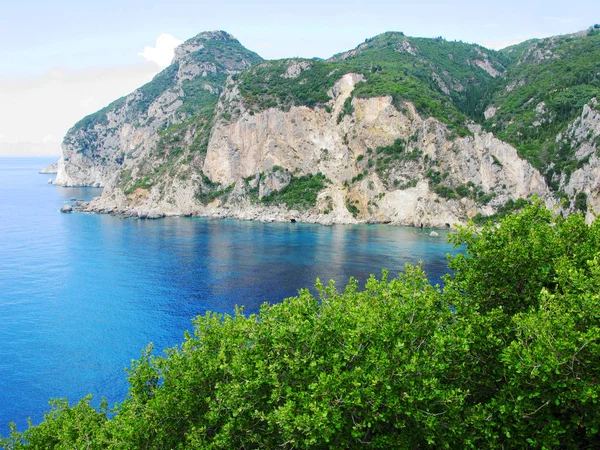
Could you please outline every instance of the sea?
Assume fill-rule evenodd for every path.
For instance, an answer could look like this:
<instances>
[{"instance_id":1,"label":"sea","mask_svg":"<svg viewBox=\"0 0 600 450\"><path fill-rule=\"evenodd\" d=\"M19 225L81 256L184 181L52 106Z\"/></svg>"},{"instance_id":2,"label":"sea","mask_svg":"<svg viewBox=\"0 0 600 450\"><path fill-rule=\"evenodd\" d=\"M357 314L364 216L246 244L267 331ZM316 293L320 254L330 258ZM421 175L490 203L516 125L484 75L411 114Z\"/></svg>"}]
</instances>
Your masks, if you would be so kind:
<instances>
[{"instance_id":1,"label":"sea","mask_svg":"<svg viewBox=\"0 0 600 450\"><path fill-rule=\"evenodd\" d=\"M126 370L151 342L157 354L182 342L185 330L193 330L192 319L209 311L232 314L237 304L248 314L257 312L263 303L276 303L314 285L318 276L324 283L333 280L342 289L351 276L363 284L372 273L379 277L384 267L394 277L408 265L421 262L432 283L440 283L447 270L446 255L457 252L441 230L436 238L429 235L432 230L380 225L334 226L294 223L266 223L225 219L177 218L146 220L83 213L65 214L58 210L73 199L89 200L102 193L98 188L62 188L47 183L52 176L37 173L55 158L0 158L0 435L7 436L11 420L20 431L27 428L28 417L35 425L41 421L51 398L66 398L72 403L91 393L96 406L104 396L111 406L124 400L127 394Z\"/></svg>"}]
</instances>

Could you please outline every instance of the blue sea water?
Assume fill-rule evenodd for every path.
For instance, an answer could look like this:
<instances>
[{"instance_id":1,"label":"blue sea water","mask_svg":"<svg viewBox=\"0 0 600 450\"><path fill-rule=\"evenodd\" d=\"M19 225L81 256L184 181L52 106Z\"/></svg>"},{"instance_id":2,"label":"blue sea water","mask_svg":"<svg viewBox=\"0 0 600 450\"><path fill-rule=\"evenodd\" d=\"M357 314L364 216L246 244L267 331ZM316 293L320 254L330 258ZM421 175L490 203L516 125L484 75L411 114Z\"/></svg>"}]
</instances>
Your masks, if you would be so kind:
<instances>
[{"instance_id":1,"label":"blue sea water","mask_svg":"<svg viewBox=\"0 0 600 450\"><path fill-rule=\"evenodd\" d=\"M443 231L438 238L429 237L429 230L383 226L332 226L179 218L169 218L151 221L90 214L62 214L57 211L72 198L89 199L100 194L100 190L92 188L59 188L47 183L49 176L37 173L53 160L36 158L0 158L0 434L7 435L9 421L15 421L21 430L26 428L28 416L35 424L41 420L51 398L68 398L72 403L91 392L97 404L103 395L111 405L124 399L127 393L126 368L151 341L158 353L182 341L184 330L192 330L191 319L208 311L232 313L236 305L243 305L248 313L257 312L263 302L273 303L296 294L299 288L312 287L317 277L326 282L333 278L341 288L352 275L363 283L371 273L379 274L384 267L394 276L403 270L405 264L423 262L424 270L435 283L446 270L446 254L457 251L446 241Z\"/></svg>"}]
</instances>

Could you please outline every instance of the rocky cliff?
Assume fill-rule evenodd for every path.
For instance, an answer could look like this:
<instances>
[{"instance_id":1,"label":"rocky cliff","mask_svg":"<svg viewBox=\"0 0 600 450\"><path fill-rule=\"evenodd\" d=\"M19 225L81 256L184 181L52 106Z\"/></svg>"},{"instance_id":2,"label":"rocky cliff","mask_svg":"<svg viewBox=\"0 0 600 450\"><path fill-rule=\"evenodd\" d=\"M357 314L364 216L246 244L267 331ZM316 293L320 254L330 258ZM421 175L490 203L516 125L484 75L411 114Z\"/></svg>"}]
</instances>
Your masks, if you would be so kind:
<instances>
[{"instance_id":1,"label":"rocky cliff","mask_svg":"<svg viewBox=\"0 0 600 450\"><path fill-rule=\"evenodd\" d=\"M589 105L585 105L581 115L571 123L565 132L559 134L556 140L559 145L567 148L574 153L574 157L568 170L558 173L554 173L552 181L558 185L558 194L564 196L567 201L563 206L565 212L582 211L590 222L600 211L600 160L599 156L600 142L600 106L596 99L592 99Z\"/></svg>"},{"instance_id":2,"label":"rocky cliff","mask_svg":"<svg viewBox=\"0 0 600 450\"><path fill-rule=\"evenodd\" d=\"M177 48L171 65L155 77L152 81L94 114L86 117L69 130L62 144L63 155L58 164L58 174L54 184L66 186L83 186L114 187L123 171L135 171L141 161L154 158L161 131L195 117L193 121L202 123L203 117L210 117L219 95L228 76L243 70L260 61L261 57L246 49L228 33L218 31L202 33L186 42Z\"/></svg>"},{"instance_id":3,"label":"rocky cliff","mask_svg":"<svg viewBox=\"0 0 600 450\"><path fill-rule=\"evenodd\" d=\"M597 104L592 98L555 136L556 146L568 146L572 170L552 171L552 166L533 166L525 152L496 137L495 126L505 134L507 99L488 95L476 97L499 87L509 93L511 64L524 64L537 53L528 46L512 59L474 45L410 38L398 33L386 33L328 61L298 59L264 62L224 32L204 33L180 46L172 66L154 79L152 89L144 87L75 126L66 137L56 183L67 185L104 185L104 195L87 206L88 211L118 213L136 216L191 215L267 220L293 220L324 223L378 222L431 227L445 227L505 211L536 194L552 206L564 197L563 211L581 209L591 217L599 202L600 165L596 152L600 140ZM534 109L541 120L551 121L542 101ZM511 89L519 93L519 82Z\"/></svg>"},{"instance_id":4,"label":"rocky cliff","mask_svg":"<svg viewBox=\"0 0 600 450\"><path fill-rule=\"evenodd\" d=\"M92 211L129 213L140 216L158 216L164 214L178 214L234 217L261 220L292 220L326 223L380 222L429 227L447 227L472 217L478 213L491 214L496 206L535 194L542 197L550 196L545 180L531 165L518 157L516 150L475 125L471 126L471 134L461 138L437 119L421 117L411 103L405 103L403 111L397 110L389 96L352 100L353 112L338 122L339 113L362 76L350 73L342 76L335 84L326 108L292 107L286 112L274 107L258 113L252 113L244 108L239 91L235 85L225 90L218 105L214 124L201 170L189 177L180 177L178 172L163 176L159 182L147 188L137 188L127 194L119 187L111 189L89 207ZM285 193L300 189L301 198L314 195L314 201L306 203ZM318 177L323 181L312 186L310 181Z\"/></svg>"}]
</instances>

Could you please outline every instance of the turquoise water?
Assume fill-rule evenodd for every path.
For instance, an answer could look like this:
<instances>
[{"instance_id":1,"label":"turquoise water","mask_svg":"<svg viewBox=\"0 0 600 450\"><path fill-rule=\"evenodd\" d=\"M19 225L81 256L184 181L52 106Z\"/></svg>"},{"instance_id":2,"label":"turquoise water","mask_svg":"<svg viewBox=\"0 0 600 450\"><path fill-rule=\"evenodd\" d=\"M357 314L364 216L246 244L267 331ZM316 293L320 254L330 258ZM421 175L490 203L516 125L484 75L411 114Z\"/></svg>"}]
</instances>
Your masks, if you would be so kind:
<instances>
[{"instance_id":1,"label":"turquoise water","mask_svg":"<svg viewBox=\"0 0 600 450\"><path fill-rule=\"evenodd\" d=\"M169 218L154 221L85 214L60 214L58 209L71 198L86 199L99 195L100 190L89 188L60 188L47 184L49 176L36 173L52 160L0 158L0 434L6 435L9 421L16 421L19 429L25 429L28 416L36 423L40 421L51 397L66 397L72 402L92 392L97 403L103 395L112 404L125 398L127 386L124 369L151 341L159 352L180 342L186 329L191 329L191 319L207 310L231 313L236 305L245 305L245 312L256 312L263 302L273 303L296 294L299 288L311 287L318 276L325 281L333 278L341 288L351 275L363 282L372 273L379 274L384 266L394 276L408 264L422 260L425 271L435 283L446 270L446 254L454 251L442 231L439 238L429 237L429 230L380 226L326 226L301 224L266 224L246 221Z\"/></svg>"}]
</instances>

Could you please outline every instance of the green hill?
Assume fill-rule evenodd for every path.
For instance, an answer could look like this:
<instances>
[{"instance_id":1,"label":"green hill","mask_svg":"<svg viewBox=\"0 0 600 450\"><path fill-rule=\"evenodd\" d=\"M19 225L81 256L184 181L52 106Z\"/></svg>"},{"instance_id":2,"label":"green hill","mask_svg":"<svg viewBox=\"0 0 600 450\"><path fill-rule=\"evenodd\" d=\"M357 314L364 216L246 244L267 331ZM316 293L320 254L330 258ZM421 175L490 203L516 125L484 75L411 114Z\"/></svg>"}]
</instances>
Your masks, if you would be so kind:
<instances>
[{"instance_id":1,"label":"green hill","mask_svg":"<svg viewBox=\"0 0 600 450\"><path fill-rule=\"evenodd\" d=\"M568 176L574 169L574 149L567 143L557 141L557 135L565 130L572 121L582 114L582 107L595 97L600 99L600 26L584 32L529 41L504 49L500 53L509 63L504 77L496 81L492 87L487 104L495 109L495 114L484 121L486 129L501 139L514 145L521 155L546 174L550 182L554 173L566 172Z\"/></svg>"},{"instance_id":2,"label":"green hill","mask_svg":"<svg viewBox=\"0 0 600 450\"><path fill-rule=\"evenodd\" d=\"M413 102L423 116L433 116L466 134L465 120L481 107L479 103L480 92L486 92L496 76L503 74L506 59L500 53L488 50L478 45L447 41L441 38L409 38L398 32L388 32L367 40L353 50L336 55L326 61L318 60L284 60L264 62L239 75L240 88L247 107L261 110L271 107L286 108L293 105L322 106L329 100L328 92L343 73L353 72L363 75L366 81L355 88L353 96L365 98L392 95L399 110L403 101ZM303 66L302 72L295 78L284 76L288 68L294 61Z\"/></svg>"},{"instance_id":3,"label":"green hill","mask_svg":"<svg viewBox=\"0 0 600 450\"><path fill-rule=\"evenodd\" d=\"M150 81L129 95L119 99L97 112L85 117L74 125L69 134L85 129L91 130L95 125L108 123L107 113L111 112L124 114L128 122L135 124L143 124L149 117L148 107L158 98L170 90L182 103L177 110L178 122L199 112L213 108L229 74L240 71L262 60L260 56L242 46L237 39L223 31L203 32L183 43L181 53L176 55L173 62ZM196 66L200 72L185 72L185 67Z\"/></svg>"}]
</instances>

